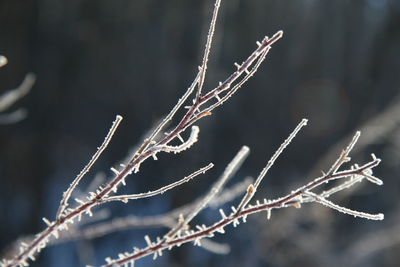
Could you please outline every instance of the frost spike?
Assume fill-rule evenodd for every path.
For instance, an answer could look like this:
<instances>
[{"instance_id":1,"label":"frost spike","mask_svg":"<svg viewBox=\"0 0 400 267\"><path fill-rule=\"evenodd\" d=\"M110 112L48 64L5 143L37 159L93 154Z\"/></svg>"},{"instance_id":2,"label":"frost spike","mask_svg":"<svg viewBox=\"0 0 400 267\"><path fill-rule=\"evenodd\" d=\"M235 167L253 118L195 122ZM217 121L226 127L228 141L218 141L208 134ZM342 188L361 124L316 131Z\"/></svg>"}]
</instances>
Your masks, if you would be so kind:
<instances>
[{"instance_id":1,"label":"frost spike","mask_svg":"<svg viewBox=\"0 0 400 267\"><path fill-rule=\"evenodd\" d=\"M113 167L110 168L110 169L115 175L119 175L120 173L118 170Z\"/></svg>"},{"instance_id":2,"label":"frost spike","mask_svg":"<svg viewBox=\"0 0 400 267\"><path fill-rule=\"evenodd\" d=\"M219 211L223 219L226 219L227 217L223 210L224 209L219 209Z\"/></svg>"},{"instance_id":3,"label":"frost spike","mask_svg":"<svg viewBox=\"0 0 400 267\"><path fill-rule=\"evenodd\" d=\"M267 220L270 220L271 216L271 209L267 209Z\"/></svg>"},{"instance_id":4,"label":"frost spike","mask_svg":"<svg viewBox=\"0 0 400 267\"><path fill-rule=\"evenodd\" d=\"M47 224L45 225L50 226L53 224L45 217L42 218L42 220Z\"/></svg>"}]
</instances>

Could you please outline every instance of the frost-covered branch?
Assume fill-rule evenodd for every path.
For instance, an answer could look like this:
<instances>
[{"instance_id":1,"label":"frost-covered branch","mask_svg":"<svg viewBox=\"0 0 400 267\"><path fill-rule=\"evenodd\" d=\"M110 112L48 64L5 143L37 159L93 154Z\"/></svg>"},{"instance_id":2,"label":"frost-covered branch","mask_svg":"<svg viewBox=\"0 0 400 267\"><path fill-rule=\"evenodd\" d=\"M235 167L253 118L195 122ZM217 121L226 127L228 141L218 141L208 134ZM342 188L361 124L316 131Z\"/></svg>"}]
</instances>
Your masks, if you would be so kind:
<instances>
[{"instance_id":1,"label":"frost-covered branch","mask_svg":"<svg viewBox=\"0 0 400 267\"><path fill-rule=\"evenodd\" d=\"M259 175L254 183L249 185L249 186L246 193L242 199L237 209L237 212L240 212L252 199L263 179L266 175L269 170L274 164L277 159L281 154L284 150L291 142L295 137L300 130L306 125L307 125L307 119L303 119L288 137L275 152Z\"/></svg>"},{"instance_id":2,"label":"frost-covered branch","mask_svg":"<svg viewBox=\"0 0 400 267\"><path fill-rule=\"evenodd\" d=\"M275 152L262 171L255 182L247 180L231 190L224 188L225 184L235 173L249 152L248 146L242 148L205 195L192 203L163 215L139 218L133 216L117 222L96 225L85 230L75 230L75 237L80 234L85 238L91 238L113 231L130 227L151 226L167 226L170 230L153 241L146 234L145 239L147 246L141 249L135 247L133 252L120 253L117 259L106 258L107 266L118 266L131 263L147 255L161 256L164 250L192 241L199 247L204 240L206 249L222 253L227 251L227 246L215 243L208 240L218 232L223 234L227 225L237 226L242 219L244 223L248 215L263 211L267 211L267 218L270 218L272 209L291 207L300 208L303 203L315 202L351 215L374 220L383 220L383 214L372 214L351 210L331 202L328 198L333 194L347 188L364 179L378 185L384 183L374 175L372 170L381 161L373 155L372 160L361 166L354 164L349 169L338 171L344 163L350 161L349 154L361 134L358 132L327 173L307 184L278 199L258 201L250 205L263 179L271 167L307 121L303 120ZM25 243L21 242L20 251L10 259L5 259L0 262L1 267L28 266L30 260L35 260L36 255L50 243L61 235L66 241L68 227L72 224L76 227L83 216L92 216L94 207L112 201L125 201L158 195L179 186L211 168L212 163L179 180L153 191L137 194L115 195L121 187L126 185L126 179L130 174L139 172L141 164L149 158L157 160L157 153L180 153L191 147L198 141L200 128L194 125L197 121L212 114L216 108L222 105L245 83L251 78L265 59L272 46L284 35L280 30L270 38L265 37L257 43L257 48L240 64L234 63L236 70L222 82L208 92L203 90L209 56L221 0L216 0L205 47L202 64L193 82L164 119L157 125L128 160L118 168L112 167L113 176L105 183L88 192L84 199L75 198L75 205L70 204L69 200L82 179L99 157L110 141L122 118L117 117L102 144L64 194L54 221L43 218L47 228ZM211 225L196 225L191 228L190 223L203 209L216 203L224 203L238 196L247 187L240 203L231 207L232 211L226 213L220 208L221 219ZM340 179L345 181L321 193L312 192L320 185ZM6 59L0 56L0 67L6 63ZM166 129L172 121L177 122L170 129ZM185 133L187 128L191 128L191 133ZM184 116L176 118L182 112ZM181 141L178 145L171 143ZM17 98L7 97L12 100Z\"/></svg>"},{"instance_id":3,"label":"frost-covered branch","mask_svg":"<svg viewBox=\"0 0 400 267\"><path fill-rule=\"evenodd\" d=\"M355 217L358 217L373 220L382 220L383 218L383 214L371 214L363 212L353 210L343 207L332 202L323 197L320 196L314 193L308 191L303 194L306 196L311 196L314 200L314 201L319 203L332 209L336 210L345 214L351 215Z\"/></svg>"},{"instance_id":4,"label":"frost-covered branch","mask_svg":"<svg viewBox=\"0 0 400 267\"><path fill-rule=\"evenodd\" d=\"M184 217L191 212L203 201L204 196L190 203L182 206L175 209L159 215L143 216L137 216L131 215L124 217L113 218L107 221L94 224L88 226L76 227L69 230L69 231L60 233L60 238L51 241L49 245L57 244L73 240L92 239L116 232L130 229L149 228L155 228L164 227L171 228L175 227L180 215ZM230 187L224 189L221 193L216 195L209 203L210 209L215 209L224 204L232 201L244 193L246 189L253 181L252 177L247 177L242 181L237 183ZM88 222L87 219L81 222L85 224ZM96 212L96 216L99 217L99 212ZM80 226L79 224L75 226Z\"/></svg>"},{"instance_id":5,"label":"frost-covered branch","mask_svg":"<svg viewBox=\"0 0 400 267\"><path fill-rule=\"evenodd\" d=\"M56 218L57 217L58 219L68 206L68 201L72 193L86 173L88 173L90 169L100 156L103 151L105 150L112 138L115 132L123 118L119 115L117 115L116 118L111 127L103 142L96 152L92 157L88 163L77 176L71 184L70 186L64 194L59 206L59 207Z\"/></svg>"},{"instance_id":6,"label":"frost-covered branch","mask_svg":"<svg viewBox=\"0 0 400 267\"><path fill-rule=\"evenodd\" d=\"M241 210L238 209L242 202L237 206L232 206L232 210L228 215L220 208L221 219L215 223L209 226L204 225L197 225L192 229L188 228L185 230L179 231L175 237L165 240L158 237L152 242L149 236L144 236L148 246L141 249L134 247L133 252L120 253L117 259L106 258L107 263L102 267L107 267L134 264L135 260L153 254L153 258L161 256L163 251L167 249L169 250L185 243L192 242L196 245L201 246L201 240L205 238L211 238L217 233L225 233L225 227L231 224L235 227L240 224L240 220L246 221L248 215L263 211L267 211L267 218L270 218L272 210L281 208L290 207L300 208L303 203L313 202L320 203L328 207L353 216L374 220L383 220L384 214L372 214L353 210L339 206L326 199L323 194L318 194L310 191L322 185L338 179L344 179L359 176L365 176L366 173L371 174L373 168L379 164L380 160L373 155L371 161L361 166L354 166L348 170L338 171L342 164L350 160L348 155L358 139L360 133L358 131L348 146L341 154L338 159L332 166L329 172L317 178L311 182L293 191L289 194L279 199L258 201L254 204L250 204L246 206Z\"/></svg>"},{"instance_id":7,"label":"frost-covered branch","mask_svg":"<svg viewBox=\"0 0 400 267\"><path fill-rule=\"evenodd\" d=\"M170 190L189 181L195 177L201 174L203 174L214 166L211 162L210 164L206 166L179 180L156 190L144 193L125 195L118 195L114 196L106 197L101 200L101 203L113 201L121 201L125 203L126 203L130 200L153 197L154 196L165 193L165 192Z\"/></svg>"},{"instance_id":8,"label":"frost-covered branch","mask_svg":"<svg viewBox=\"0 0 400 267\"><path fill-rule=\"evenodd\" d=\"M201 97L206 73L207 69L207 65L208 61L214 34L215 30L216 23L219 11L220 3L221 5L221 0L216 0L215 2L212 19L210 23L207 39L204 51L203 61L202 65L199 68L200 80L199 78L198 88L196 96L196 99L199 99Z\"/></svg>"},{"instance_id":9,"label":"frost-covered branch","mask_svg":"<svg viewBox=\"0 0 400 267\"><path fill-rule=\"evenodd\" d=\"M181 215L181 219L176 226L172 229L165 235L163 240L165 241L174 237L179 232L189 224L209 203L221 190L226 183L236 172L240 167L245 159L248 155L250 150L247 146L243 146L233 159L227 166L223 174L219 178L211 187L210 191L203 197L189 214L185 216Z\"/></svg>"},{"instance_id":10,"label":"frost-covered branch","mask_svg":"<svg viewBox=\"0 0 400 267\"><path fill-rule=\"evenodd\" d=\"M167 116L144 141L126 164L122 164L120 170L112 168L115 176L107 183L99 187L93 192L89 192L85 200L75 199L78 204L76 207L69 207L68 200L79 182L101 152L100 148L89 163L78 176L61 200L59 211L54 221L42 218L48 227L37 235L33 241L28 244L22 244L19 252L13 259L4 259L2 265L7 267L21 265L28 265L28 258L32 260L38 252L45 248L51 236L58 237L60 231L68 229L68 225L80 220L83 215L92 215L92 209L96 206L105 202L111 198L111 194L116 193L121 185L125 185L125 180L128 175L139 172L141 163L151 157L157 159L156 154L162 152L180 152L188 148L197 141L199 128L192 125L201 118L211 115L213 110L222 104L231 96L254 74L273 44L283 36L281 30L271 38L265 37L261 42L257 42L258 46L242 64L237 66L237 70L215 88L203 95L201 91L206 73L206 68L220 1L217 0L215 6L202 64L198 74L192 84ZM190 105L186 106L187 110L185 114L175 126L161 138L160 134L176 114L193 93L197 84L198 90ZM193 128L189 138L185 142L181 135L189 126ZM177 146L169 145L175 139L181 140L182 144Z\"/></svg>"}]
</instances>

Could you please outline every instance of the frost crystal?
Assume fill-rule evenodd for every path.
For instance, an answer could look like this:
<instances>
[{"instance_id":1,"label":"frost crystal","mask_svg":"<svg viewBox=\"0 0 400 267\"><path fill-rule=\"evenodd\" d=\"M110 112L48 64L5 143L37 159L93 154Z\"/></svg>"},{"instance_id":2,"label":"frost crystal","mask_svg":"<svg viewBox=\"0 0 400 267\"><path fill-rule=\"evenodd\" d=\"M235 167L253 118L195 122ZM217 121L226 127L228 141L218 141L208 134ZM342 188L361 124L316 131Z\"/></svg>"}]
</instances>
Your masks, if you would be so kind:
<instances>
[{"instance_id":1,"label":"frost crystal","mask_svg":"<svg viewBox=\"0 0 400 267\"><path fill-rule=\"evenodd\" d=\"M223 220L224 218L224 221L227 217L223 210L224 209L219 209L220 214L221 214Z\"/></svg>"}]
</instances>

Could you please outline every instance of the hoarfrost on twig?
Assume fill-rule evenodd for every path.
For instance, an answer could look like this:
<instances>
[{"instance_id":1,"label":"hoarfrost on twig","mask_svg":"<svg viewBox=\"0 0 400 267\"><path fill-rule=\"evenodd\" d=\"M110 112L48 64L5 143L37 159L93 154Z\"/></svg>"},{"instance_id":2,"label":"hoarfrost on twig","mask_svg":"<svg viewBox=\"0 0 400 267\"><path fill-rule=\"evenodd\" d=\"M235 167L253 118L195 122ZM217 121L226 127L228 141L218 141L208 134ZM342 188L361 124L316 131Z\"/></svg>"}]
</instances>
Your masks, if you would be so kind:
<instances>
[{"instance_id":1,"label":"hoarfrost on twig","mask_svg":"<svg viewBox=\"0 0 400 267\"><path fill-rule=\"evenodd\" d=\"M117 116L105 139L89 162L77 176L63 195L55 220L52 222L44 218L47 228L36 236L27 244L23 243L20 247L21 251L11 260L2 260L6 267L15 266L28 266L28 259L34 260L34 254L45 248L51 236L58 237L58 231L68 229L68 224L72 224L84 214L92 215L92 208L102 203L116 200L126 202L131 199L143 198L161 194L188 181L199 174L211 168L212 163L182 179L154 191L140 194L109 196L112 192L117 192L118 187L125 184L125 178L133 172L138 173L142 162L149 158L157 159L157 152L179 153L191 147L198 140L199 128L193 124L202 118L211 115L213 110L220 106L232 96L256 72L270 50L272 45L282 38L284 32L278 31L270 38L266 36L256 43L257 47L241 64L235 63L236 70L215 88L207 92L202 91L206 74L208 60L215 29L218 12L221 0L216 0L204 51L203 60L196 77L191 85L170 112L149 135L126 163L121 165L122 169L111 168L115 176L103 186L88 191L87 202L75 198L79 205L74 208L69 208L69 199L83 177L90 169L110 141L123 117ZM372 169L378 165L381 160L372 155L372 161L360 166L356 165L350 169L342 171L338 171L344 162L350 161L349 154L361 133L357 132L353 139L327 173L300 187L285 196L272 200L265 199L261 204L258 200L256 205L249 205L262 180L275 161L308 120L303 119L300 123L275 152L254 183L246 184L247 189L240 203L236 206L232 206L232 212L227 215L220 209L221 219L208 226L203 224L195 226L197 230L190 229L189 224L200 212L216 199L226 183L234 174L240 166L249 151L249 147L243 147L227 167L224 172L212 186L208 193L203 197L189 206L189 210L185 212L179 211L178 223L176 223L176 212L162 218L156 223L172 228L167 234L153 242L147 234L144 238L148 246L142 249L134 247L132 253L126 252L118 254L118 259L106 258L107 266L124 266L133 265L136 259L153 254L154 258L161 256L164 249L171 249L188 242L193 242L197 245L201 245L200 240L207 244L208 238L213 237L215 232L224 233L224 227L231 224L236 227L241 219L245 222L248 215L263 211L267 211L267 218L270 218L272 209L288 207L301 207L301 203L316 202L344 213L359 217L376 220L383 220L383 214L372 214L351 210L332 203L327 197L352 185L356 182L365 179L380 186L383 182L372 174ZM340 185L318 194L310 191L323 184L339 179L344 179L351 178ZM172 129L167 131L166 126L180 109L188 101L188 106L184 107L186 113ZM180 135L191 126L190 136L185 140ZM182 143L176 146L170 144L174 139L179 139ZM6 64L6 59L0 55L0 67ZM197 91L190 104L189 99L197 85ZM166 132L165 136L160 136L159 132ZM154 220L146 223L155 225Z\"/></svg>"}]
</instances>

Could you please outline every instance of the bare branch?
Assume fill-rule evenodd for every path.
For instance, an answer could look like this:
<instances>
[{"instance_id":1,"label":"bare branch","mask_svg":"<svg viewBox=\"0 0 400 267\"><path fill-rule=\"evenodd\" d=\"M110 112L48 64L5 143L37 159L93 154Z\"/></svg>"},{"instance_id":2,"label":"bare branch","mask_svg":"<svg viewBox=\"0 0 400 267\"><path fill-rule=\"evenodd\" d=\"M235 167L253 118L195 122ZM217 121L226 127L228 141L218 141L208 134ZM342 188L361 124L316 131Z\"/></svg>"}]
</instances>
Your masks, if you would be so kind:
<instances>
[{"instance_id":1,"label":"bare branch","mask_svg":"<svg viewBox=\"0 0 400 267\"><path fill-rule=\"evenodd\" d=\"M238 183L231 187L226 189L209 202L209 206L212 208L216 208L236 198L240 195L241 195L246 191L248 187L254 180L252 177L246 177L242 182L238 182Z\"/></svg>"},{"instance_id":2,"label":"bare branch","mask_svg":"<svg viewBox=\"0 0 400 267\"><path fill-rule=\"evenodd\" d=\"M203 174L214 166L211 162L210 164L177 181L161 188L153 191L150 191L146 193L133 194L127 195L120 195L108 197L103 198L99 203L103 203L113 201L121 201L125 203L126 203L130 200L153 197L154 196L165 193L165 192L174 188L180 185L189 181L200 174Z\"/></svg>"},{"instance_id":3,"label":"bare branch","mask_svg":"<svg viewBox=\"0 0 400 267\"><path fill-rule=\"evenodd\" d=\"M6 110L11 106L18 100L25 96L27 94L28 94L35 82L36 78L36 76L32 73L28 73L25 77L20 86L5 93L1 96L0 97L0 112L2 112Z\"/></svg>"},{"instance_id":4,"label":"bare branch","mask_svg":"<svg viewBox=\"0 0 400 267\"><path fill-rule=\"evenodd\" d=\"M284 197L273 200L264 200L262 203L257 201L256 205L249 205L237 213L237 208L232 207L232 211L228 216L220 209L222 217L219 221L209 226L201 225L197 225L195 230L188 230L184 232L180 232L176 237L165 240L157 238L158 242L148 242L148 246L142 249L135 248L132 254L127 252L119 255L119 258L114 260L107 258L107 263L102 267L110 267L115 265L121 265L129 262L133 262L138 259L146 256L152 254L156 257L162 254L163 250L172 248L188 242L193 242L198 245L201 245L200 239L213 237L217 233L225 233L224 229L227 225L232 224L237 227L240 218L245 222L248 215L263 211L267 211L269 217L272 209L277 209L287 207L300 207L302 203L306 203L303 195L311 195L312 199L309 197L310 202L319 202L332 208L351 215L374 220L383 220L383 214L372 214L350 210L339 206L311 192L311 190L321 185L336 179L361 175L366 172L368 173L372 172L372 169L379 164L380 160L374 157L370 162L358 167L354 167L348 170L327 174L293 191ZM349 146L352 147L357 139L354 137ZM343 158L343 152L338 158ZM332 166L336 165L337 160Z\"/></svg>"},{"instance_id":5,"label":"bare branch","mask_svg":"<svg viewBox=\"0 0 400 267\"><path fill-rule=\"evenodd\" d=\"M212 90L205 95L198 101L198 105L194 105L192 109L197 110L211 99L215 98L217 102L204 109L200 113L200 111L189 121L189 125L201 118L203 113L208 113L212 112L215 108L221 105L233 95L248 79L254 75L258 68L264 60L270 49L272 44L273 44L277 41L283 36L283 32L279 30L272 38L265 37L254 52L240 65L238 67L236 71L217 87ZM245 76L232 88L231 87L232 84L241 77L245 72ZM223 93L228 90L230 90L222 97L218 96ZM251 70L247 69L251 68Z\"/></svg>"},{"instance_id":6,"label":"bare branch","mask_svg":"<svg viewBox=\"0 0 400 267\"><path fill-rule=\"evenodd\" d=\"M261 182L269 170L274 164L276 160L284 150L291 142L295 137L297 134L301 129L303 127L308 124L307 123L307 119L303 119L297 126L289 136L281 145L275 152L259 175L254 183L254 184L249 185L247 192L243 198L242 199L237 209L237 212L239 212L251 201Z\"/></svg>"},{"instance_id":7,"label":"bare branch","mask_svg":"<svg viewBox=\"0 0 400 267\"><path fill-rule=\"evenodd\" d=\"M189 88L187 90L183 96L179 99L177 103L174 107L170 112L154 130L147 139L147 143L146 141L147 146L143 147L143 149L146 149L147 147L154 139L164 128L173 117L187 99L192 93L198 82L200 78L200 73L199 71L196 77Z\"/></svg>"},{"instance_id":8,"label":"bare branch","mask_svg":"<svg viewBox=\"0 0 400 267\"><path fill-rule=\"evenodd\" d=\"M370 119L363 124L359 128L361 133L363 133L363 137L357 143L357 145L352 151L353 154L358 153L368 145L376 143L380 139L387 135L398 127L399 127L400 117L400 97L397 97L392 104L380 113ZM316 164L315 166L326 166L332 159L336 157L337 152L346 144L348 139L352 137L352 134L343 138L335 144L332 147ZM315 169L310 172L313 173L318 172Z\"/></svg>"},{"instance_id":9,"label":"bare branch","mask_svg":"<svg viewBox=\"0 0 400 267\"><path fill-rule=\"evenodd\" d=\"M315 201L330 208L346 214L351 215L355 217L359 217L372 220L383 220L385 216L381 213L375 214L371 214L363 212L352 210L338 205L314 193L308 191L304 193L306 194L304 195L309 195L313 197Z\"/></svg>"},{"instance_id":10,"label":"bare branch","mask_svg":"<svg viewBox=\"0 0 400 267\"><path fill-rule=\"evenodd\" d=\"M72 193L86 173L89 172L90 169L97 160L108 145L111 139L123 118L119 115L117 115L116 118L111 127L103 142L96 152L92 157L88 164L86 165L74 180L64 194L59 206L56 217L60 218L62 214L68 206L68 201Z\"/></svg>"},{"instance_id":11,"label":"bare branch","mask_svg":"<svg viewBox=\"0 0 400 267\"><path fill-rule=\"evenodd\" d=\"M211 168L211 164L180 180L156 190L145 193L109 196L117 191L120 186L125 184L126 177L134 172L138 172L141 164L150 157L156 158L158 152L179 153L189 148L198 140L199 128L193 124L205 116L211 115L213 110L224 103L256 72L275 42L282 38L283 32L279 31L270 38L265 37L261 42L257 42L258 47L240 64L234 63L237 69L223 82L203 95L202 92L219 8L221 0L216 0L205 47L202 64L194 81L170 112L142 143L131 158L119 168L111 168L115 175L111 180L86 196L87 200L75 199L80 205L69 209L69 199L79 183L107 146L123 117L117 116L103 143L64 194L54 221L43 218L47 227L27 243L21 243L20 252L9 260L3 260L0 264L5 267L17 266L27 266L29 260L34 260L35 256L49 243L52 236L59 238L59 231L67 230L69 225L80 219L82 215L92 215L92 208L109 201L123 201L159 195L188 181ZM188 225L200 212L214 201L218 201L218 195L226 183L235 173L249 152L249 147L243 147L212 186L209 192L195 202L163 215L144 218L131 217L130 225L157 225L172 228L168 233L152 241L148 235L144 236L147 245L144 249L134 248L132 253L122 253L114 260L107 258L107 266L118 266L130 263L147 255L153 254L155 258L162 255L162 251L191 241L200 246L203 238L208 249L215 250L218 245L207 240L217 232L223 233L226 225L238 226L240 218L245 222L248 215L263 211L267 212L269 218L273 209L292 207L299 208L302 203L317 202L347 214L374 220L383 220L383 214L371 214L355 211L337 205L326 199L332 194L345 189L364 179L381 186L383 182L373 175L372 169L380 163L380 159L373 156L371 161L361 166L355 164L348 170L338 171L342 164L350 160L349 154L361 134L358 132L327 173L284 196L274 200L257 201L255 205L249 204L266 174L277 159L308 120L304 119L276 151L253 184L247 185L247 191L238 206L232 206L232 212L226 214L220 209L222 218L210 226L197 225L191 230ZM93 236L129 226L121 220L122 224L101 224L82 231L73 228L84 236ZM189 95L194 97L184 114L165 136L159 135L182 107L188 101ZM310 192L321 185L336 180L349 178L349 180L320 194ZM0 112L2 104L6 108L19 98L7 95L0 102ZM185 142L180 135L191 126L191 134ZM178 137L183 143L174 147L170 143ZM222 201L237 196L237 190L233 194L227 195ZM0 66L5 65L6 59L0 56ZM192 95L197 85L198 90L195 96ZM20 95L25 92L22 87Z\"/></svg>"},{"instance_id":12,"label":"bare branch","mask_svg":"<svg viewBox=\"0 0 400 267\"><path fill-rule=\"evenodd\" d=\"M201 92L203 87L206 73L207 69L207 65L212 42L214 34L215 28L216 23L221 0L216 0L215 3L212 19L210 23L208 34L207 36L207 40L204 51L203 62L201 67L199 67L200 78L199 80L197 93L196 98L196 100L199 100L201 96Z\"/></svg>"},{"instance_id":13,"label":"bare branch","mask_svg":"<svg viewBox=\"0 0 400 267\"><path fill-rule=\"evenodd\" d=\"M178 222L177 226L169 231L164 237L164 240L170 239L174 237L180 230L190 223L191 220L202 210L207 206L210 201L214 198L216 194L218 194L227 181L234 175L245 159L249 153L250 149L246 146L243 146L236 155L233 159L227 166L224 172L212 186L210 190L197 205L192 212L188 214L184 220Z\"/></svg>"},{"instance_id":14,"label":"bare branch","mask_svg":"<svg viewBox=\"0 0 400 267\"><path fill-rule=\"evenodd\" d=\"M184 216L189 213L201 202L204 197L193 202L177 208L164 214L148 216L136 216L130 215L126 217L114 218L110 221L98 223L81 229L72 229L67 232L63 232L57 240L53 240L50 244L56 244L73 240L91 239L103 236L115 232L128 229L142 228L163 227L173 228L176 224L177 219L181 214ZM238 183L224 190L218 195L210 201L209 206L214 209L234 199L243 193L247 187L254 180L250 177L248 177L243 181ZM95 213L99 216L99 211ZM88 222L86 218L85 223Z\"/></svg>"},{"instance_id":15,"label":"bare branch","mask_svg":"<svg viewBox=\"0 0 400 267\"><path fill-rule=\"evenodd\" d=\"M358 140L360 136L361 132L359 131L357 131L352 140L344 151L342 151L340 156L332 166L328 172L328 174L331 174L336 172L340 167L343 163L350 161L350 159L348 156L348 155Z\"/></svg>"}]
</instances>

